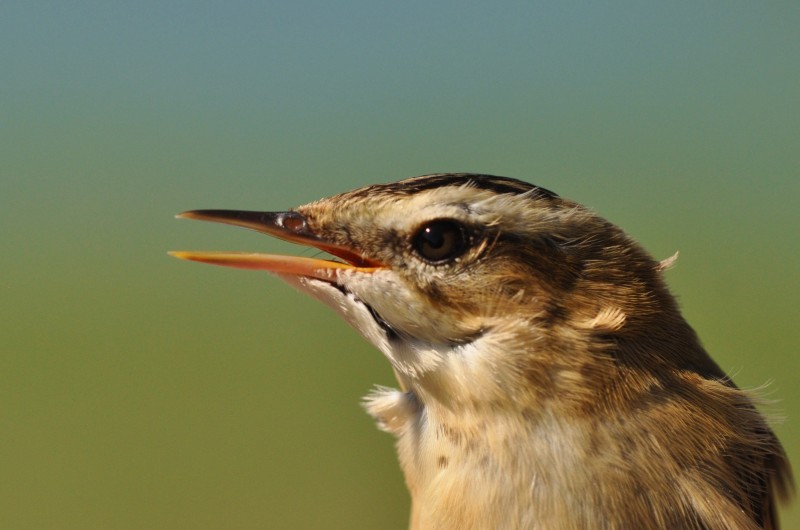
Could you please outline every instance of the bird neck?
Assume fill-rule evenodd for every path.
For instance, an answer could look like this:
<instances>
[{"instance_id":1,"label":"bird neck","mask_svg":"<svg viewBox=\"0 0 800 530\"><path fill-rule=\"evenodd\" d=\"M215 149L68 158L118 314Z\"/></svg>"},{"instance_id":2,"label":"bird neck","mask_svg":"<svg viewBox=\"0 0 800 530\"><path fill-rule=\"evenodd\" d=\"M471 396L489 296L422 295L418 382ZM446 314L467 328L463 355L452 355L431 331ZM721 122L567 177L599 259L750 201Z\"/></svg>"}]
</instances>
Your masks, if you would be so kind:
<instances>
[{"instance_id":1,"label":"bird neck","mask_svg":"<svg viewBox=\"0 0 800 530\"><path fill-rule=\"evenodd\" d=\"M530 338L543 336L532 323L489 330L470 345L444 357L435 369L419 377L398 376L404 391L382 389L368 397L366 407L383 429L396 435L399 458L413 501L412 529L592 527L597 513L626 527L645 527L657 511L669 522L676 506L695 501L700 508L703 499L717 491L692 469L696 462L684 460L687 443L696 451L709 436L735 440L741 427L723 420L749 404L745 395L722 378L718 368L708 359L688 326L671 326L680 336L655 333L647 340L626 340L624 332L613 347L582 339L543 343ZM702 461L724 481L735 480L730 466L738 465L712 447L703 452ZM714 517L734 528L744 516L739 503L720 497ZM679 365L643 370L642 356L668 359L667 348L684 348ZM643 501L639 511L631 511L629 500L644 491L658 492L652 496L663 500L663 505L651 506ZM748 431L756 438L764 430L756 413ZM635 460L646 472L630 473L630 462ZM700 509L689 505L680 508L688 513ZM692 417L694 423L673 420Z\"/></svg>"}]
</instances>

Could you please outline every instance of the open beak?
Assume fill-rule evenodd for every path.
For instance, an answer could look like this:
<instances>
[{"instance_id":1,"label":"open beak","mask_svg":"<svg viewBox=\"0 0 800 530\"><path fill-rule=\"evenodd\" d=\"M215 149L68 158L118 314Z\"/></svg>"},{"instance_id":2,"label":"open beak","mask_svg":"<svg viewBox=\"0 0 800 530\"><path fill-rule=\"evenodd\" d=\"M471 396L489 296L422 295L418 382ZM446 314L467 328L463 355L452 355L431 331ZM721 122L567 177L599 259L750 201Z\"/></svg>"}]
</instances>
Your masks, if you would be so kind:
<instances>
[{"instance_id":1,"label":"open beak","mask_svg":"<svg viewBox=\"0 0 800 530\"><path fill-rule=\"evenodd\" d=\"M262 270L278 274L286 274L316 278L328 282L335 282L337 274L342 270L350 270L371 273L385 266L362 256L352 250L327 242L312 232L304 216L295 211L279 212L263 212L228 210L194 210L178 214L177 218L204 220L218 222L252 229L291 242L315 247L343 260L344 262L295 256L256 253L173 251L168 254L181 259L231 267L256 270Z\"/></svg>"}]
</instances>

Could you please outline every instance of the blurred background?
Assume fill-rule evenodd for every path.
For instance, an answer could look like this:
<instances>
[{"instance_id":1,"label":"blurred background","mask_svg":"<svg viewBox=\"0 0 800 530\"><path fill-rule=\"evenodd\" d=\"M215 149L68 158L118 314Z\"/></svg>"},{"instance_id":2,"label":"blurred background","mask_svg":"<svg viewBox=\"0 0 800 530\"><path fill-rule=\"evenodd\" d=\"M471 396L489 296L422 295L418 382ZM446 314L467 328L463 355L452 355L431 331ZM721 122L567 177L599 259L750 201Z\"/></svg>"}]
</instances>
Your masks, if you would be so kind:
<instances>
[{"instance_id":1,"label":"blurred background","mask_svg":"<svg viewBox=\"0 0 800 530\"><path fill-rule=\"evenodd\" d=\"M431 172L472 171L519 177L586 204L626 229L659 259L680 251L679 263L666 275L684 310L717 361L744 387L766 387L770 415L785 419L775 427L800 471L800 371L798 309L800 294L800 5L796 2L517 2L233 1L51 2L6 0L0 11L0 528L200 528L403 529L407 523L408 499L389 435L379 432L358 404L373 384L394 384L388 364L331 312L266 275L181 262L165 255L171 249L309 252L233 227L174 220L173 214L195 207L280 210L347 189ZM798 504L784 512L785 528L800 528Z\"/></svg>"}]
</instances>

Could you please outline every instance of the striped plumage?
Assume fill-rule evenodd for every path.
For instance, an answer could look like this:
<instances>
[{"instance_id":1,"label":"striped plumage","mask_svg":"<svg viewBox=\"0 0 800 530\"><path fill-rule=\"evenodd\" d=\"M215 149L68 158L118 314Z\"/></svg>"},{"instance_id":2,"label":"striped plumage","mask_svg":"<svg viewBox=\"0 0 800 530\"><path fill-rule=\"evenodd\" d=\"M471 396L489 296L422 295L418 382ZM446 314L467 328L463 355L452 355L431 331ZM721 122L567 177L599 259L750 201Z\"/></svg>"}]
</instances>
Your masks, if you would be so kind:
<instances>
[{"instance_id":1,"label":"striped plumage","mask_svg":"<svg viewBox=\"0 0 800 530\"><path fill-rule=\"evenodd\" d=\"M238 267L267 270L331 306L389 359L401 390L379 388L366 398L366 407L382 428L396 436L399 457L413 500L411 529L636 528L775 529L775 499L788 496L792 482L785 453L748 393L738 389L706 353L662 281L662 266L620 230L589 210L547 190L514 179L476 174L437 174L362 188L276 214L205 210L181 215L244 226L328 251L345 262L254 254L176 253L178 257Z\"/></svg>"}]
</instances>

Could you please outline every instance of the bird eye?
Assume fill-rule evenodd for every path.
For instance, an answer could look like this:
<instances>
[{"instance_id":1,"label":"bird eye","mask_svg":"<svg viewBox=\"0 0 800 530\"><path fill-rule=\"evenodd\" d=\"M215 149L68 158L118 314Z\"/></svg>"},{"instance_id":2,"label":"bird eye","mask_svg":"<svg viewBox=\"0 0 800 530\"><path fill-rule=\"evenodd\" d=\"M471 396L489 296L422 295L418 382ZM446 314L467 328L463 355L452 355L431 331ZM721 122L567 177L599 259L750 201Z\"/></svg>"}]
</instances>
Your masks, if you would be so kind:
<instances>
[{"instance_id":1,"label":"bird eye","mask_svg":"<svg viewBox=\"0 0 800 530\"><path fill-rule=\"evenodd\" d=\"M437 220L424 225L415 235L412 240L412 247L425 260L434 263L439 263L451 260L463 253L467 247L466 235L462 225L451 220Z\"/></svg>"}]
</instances>

